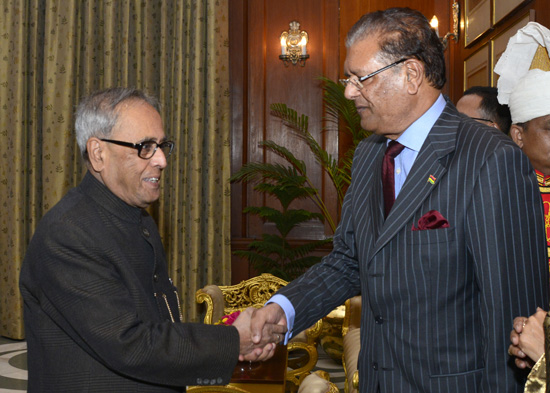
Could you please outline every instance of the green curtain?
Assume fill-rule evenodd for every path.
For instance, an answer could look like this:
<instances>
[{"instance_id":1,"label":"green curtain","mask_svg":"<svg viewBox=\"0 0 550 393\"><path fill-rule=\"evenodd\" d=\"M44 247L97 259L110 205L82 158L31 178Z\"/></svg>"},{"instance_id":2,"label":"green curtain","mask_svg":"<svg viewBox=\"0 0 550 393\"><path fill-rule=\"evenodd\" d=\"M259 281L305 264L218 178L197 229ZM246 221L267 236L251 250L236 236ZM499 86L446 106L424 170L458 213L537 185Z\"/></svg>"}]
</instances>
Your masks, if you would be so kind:
<instances>
[{"instance_id":1,"label":"green curtain","mask_svg":"<svg viewBox=\"0 0 550 393\"><path fill-rule=\"evenodd\" d=\"M158 223L168 256L170 273L179 289L184 317L187 321L199 321L199 310L193 298L196 290L208 283L228 284L230 280L230 244L229 146L228 0L150 0L146 1L130 0L4 0L0 9L0 217L0 335L23 339L22 301L18 287L19 272L27 245L41 217L72 187L79 183L85 171L73 134L74 110L80 98L98 89L114 86L134 86L160 98L163 105L162 114L166 134L176 142L176 148L164 172L161 199L149 209Z\"/></svg>"}]
</instances>

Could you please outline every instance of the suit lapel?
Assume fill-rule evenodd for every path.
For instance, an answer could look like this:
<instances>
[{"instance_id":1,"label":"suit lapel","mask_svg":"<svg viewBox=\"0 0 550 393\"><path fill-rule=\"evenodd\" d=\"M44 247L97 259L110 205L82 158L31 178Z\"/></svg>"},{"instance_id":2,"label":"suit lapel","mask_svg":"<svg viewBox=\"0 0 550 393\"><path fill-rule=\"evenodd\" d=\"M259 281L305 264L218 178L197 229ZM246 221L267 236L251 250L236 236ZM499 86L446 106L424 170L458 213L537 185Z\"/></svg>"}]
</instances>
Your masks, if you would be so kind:
<instances>
[{"instance_id":1,"label":"suit lapel","mask_svg":"<svg viewBox=\"0 0 550 393\"><path fill-rule=\"evenodd\" d=\"M411 218L420 207L422 203L438 185L447 172L447 162L446 157L454 151L456 143L456 132L460 119L457 111L448 103L441 115L434 125L422 147L388 217L381 227L380 233L376 240L371 256L373 256L393 238L397 233ZM433 184L429 180L432 175Z\"/></svg>"},{"instance_id":2,"label":"suit lapel","mask_svg":"<svg viewBox=\"0 0 550 393\"><path fill-rule=\"evenodd\" d=\"M379 168L379 170L375 169L372 178L372 183L371 192L369 198L370 199L368 205L370 210L371 224L372 225L371 230L373 235L372 239L377 239L380 231L384 224L384 205L382 185L381 170L384 153L386 146L386 138L383 138L383 142L379 144L379 148L376 153L373 168Z\"/></svg>"}]
</instances>

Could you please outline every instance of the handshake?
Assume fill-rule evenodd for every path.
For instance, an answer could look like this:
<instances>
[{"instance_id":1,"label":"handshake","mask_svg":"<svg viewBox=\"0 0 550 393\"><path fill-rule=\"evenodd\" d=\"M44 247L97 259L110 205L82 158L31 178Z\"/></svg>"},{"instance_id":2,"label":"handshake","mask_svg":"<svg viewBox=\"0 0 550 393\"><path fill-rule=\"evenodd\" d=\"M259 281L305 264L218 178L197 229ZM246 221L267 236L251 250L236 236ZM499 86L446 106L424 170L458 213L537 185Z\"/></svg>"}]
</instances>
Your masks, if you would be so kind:
<instances>
[{"instance_id":1,"label":"handshake","mask_svg":"<svg viewBox=\"0 0 550 393\"><path fill-rule=\"evenodd\" d=\"M242 312L232 325L237 328L240 338L240 349L239 360L256 361L262 361L271 358L274 354L277 343L284 340L287 329L287 323L285 314L281 307L275 303L271 303L258 310L251 307Z\"/></svg>"}]
</instances>

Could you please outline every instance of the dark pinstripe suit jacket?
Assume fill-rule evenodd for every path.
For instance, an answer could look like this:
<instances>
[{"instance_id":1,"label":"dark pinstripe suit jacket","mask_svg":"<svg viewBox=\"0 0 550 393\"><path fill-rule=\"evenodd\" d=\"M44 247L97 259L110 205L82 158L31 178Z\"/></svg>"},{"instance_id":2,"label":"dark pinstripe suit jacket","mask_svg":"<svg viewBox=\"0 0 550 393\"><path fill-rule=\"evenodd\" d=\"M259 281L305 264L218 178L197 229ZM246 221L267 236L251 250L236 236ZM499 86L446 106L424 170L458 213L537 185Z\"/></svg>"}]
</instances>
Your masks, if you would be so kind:
<instances>
[{"instance_id":1,"label":"dark pinstripe suit jacket","mask_svg":"<svg viewBox=\"0 0 550 393\"><path fill-rule=\"evenodd\" d=\"M168 274L163 246L154 220L143 210L127 205L88 173L80 185L71 191L53 208L42 219L27 250L20 277L20 286L24 301L24 315L28 350L29 392L173 392L185 390L185 385L227 384L238 359L239 337L237 329L213 325L172 323L167 306L168 302L174 319L179 319L178 304Z\"/></svg>"},{"instance_id":2,"label":"dark pinstripe suit jacket","mask_svg":"<svg viewBox=\"0 0 550 393\"><path fill-rule=\"evenodd\" d=\"M508 137L460 115L449 101L427 138L388 217L384 222L381 176L381 163L386 144L385 137L373 136L362 142L356 151L352 172L352 184L346 195L340 224L334 239L334 251L304 275L279 292L289 298L296 310L295 331L300 331L351 296L361 292L363 308L361 324L360 391L389 393L408 392L520 392L522 382L506 352L514 316L532 314L538 305L546 309L548 302L548 270L546 264L542 205L534 172L527 158ZM449 228L412 232L411 227L429 210L437 210L449 221ZM436 178L434 185L427 181L430 175Z\"/></svg>"}]
</instances>

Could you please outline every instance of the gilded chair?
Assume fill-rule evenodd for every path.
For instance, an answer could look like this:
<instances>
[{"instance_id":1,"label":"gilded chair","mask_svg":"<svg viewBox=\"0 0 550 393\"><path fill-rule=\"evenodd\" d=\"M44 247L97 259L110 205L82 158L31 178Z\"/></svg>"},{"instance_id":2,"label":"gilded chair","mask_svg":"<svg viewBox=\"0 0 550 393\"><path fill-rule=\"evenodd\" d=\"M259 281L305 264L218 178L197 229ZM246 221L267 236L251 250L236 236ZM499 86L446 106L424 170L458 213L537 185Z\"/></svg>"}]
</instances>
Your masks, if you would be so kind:
<instances>
[{"instance_id":1,"label":"gilded chair","mask_svg":"<svg viewBox=\"0 0 550 393\"><path fill-rule=\"evenodd\" d=\"M339 393L338 387L334 383L330 382L329 374L325 371L321 370L318 370L313 373L305 377L301 384L299 388L298 393Z\"/></svg>"},{"instance_id":2,"label":"gilded chair","mask_svg":"<svg viewBox=\"0 0 550 393\"><path fill-rule=\"evenodd\" d=\"M361 295L348 299L345 303L345 311L344 320L342 325L343 347L343 354L342 358L345 374L345 393L358 393L359 383L358 370L357 366L360 347L360 330L361 308Z\"/></svg>"},{"instance_id":3,"label":"gilded chair","mask_svg":"<svg viewBox=\"0 0 550 393\"><path fill-rule=\"evenodd\" d=\"M269 274L262 274L235 285L226 286L208 285L196 292L196 303L206 303L206 314L204 318L204 323L209 324L217 323L224 315L251 307L260 308L279 288L288 284L286 281ZM322 320L319 320L315 325L291 339L287 346L289 355L288 360L289 369L286 377L287 385L290 391L295 391L303 379L308 375L315 365L318 357L317 348L318 341L322 326Z\"/></svg>"}]
</instances>

